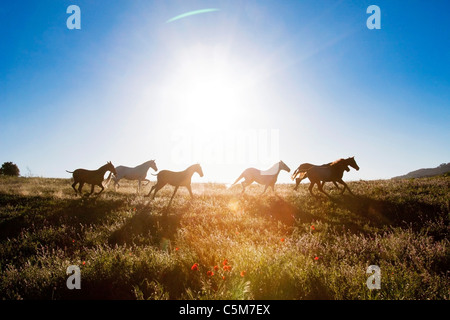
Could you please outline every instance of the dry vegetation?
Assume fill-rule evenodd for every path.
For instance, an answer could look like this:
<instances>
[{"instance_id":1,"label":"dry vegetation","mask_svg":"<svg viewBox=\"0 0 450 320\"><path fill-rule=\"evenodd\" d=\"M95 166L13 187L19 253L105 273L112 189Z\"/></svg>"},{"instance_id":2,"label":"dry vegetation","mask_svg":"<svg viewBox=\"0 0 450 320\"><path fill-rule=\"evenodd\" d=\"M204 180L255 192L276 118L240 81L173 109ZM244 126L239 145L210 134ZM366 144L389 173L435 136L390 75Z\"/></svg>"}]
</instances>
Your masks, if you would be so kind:
<instances>
[{"instance_id":1,"label":"dry vegetation","mask_svg":"<svg viewBox=\"0 0 450 320\"><path fill-rule=\"evenodd\" d=\"M166 208L173 189L163 188L154 201L136 195L135 184L125 183L116 193L111 187L98 197L75 197L69 180L37 178L10 178L0 177L0 298L5 299L290 299L449 299L449 177L403 180L360 181L348 184L357 196L340 195L329 186L332 197L312 198L307 191L307 185L302 185L299 192L294 192L291 185L277 185L277 195L269 194L260 197L261 186L250 186L247 196L240 196L240 186L229 189L219 184L199 184L192 187L197 199L190 200L187 191L180 189L170 208ZM77 264L81 269L81 290L66 289L66 267ZM366 268L373 263L381 268L381 290L368 290Z\"/></svg>"}]
</instances>

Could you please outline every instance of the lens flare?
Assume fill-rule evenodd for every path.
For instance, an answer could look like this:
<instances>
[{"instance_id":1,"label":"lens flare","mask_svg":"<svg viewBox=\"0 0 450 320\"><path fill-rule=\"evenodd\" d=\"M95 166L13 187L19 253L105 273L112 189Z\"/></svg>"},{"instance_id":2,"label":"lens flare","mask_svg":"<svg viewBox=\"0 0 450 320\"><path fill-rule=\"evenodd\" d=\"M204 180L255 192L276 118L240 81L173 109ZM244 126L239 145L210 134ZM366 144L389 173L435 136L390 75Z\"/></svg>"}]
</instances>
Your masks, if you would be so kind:
<instances>
[{"instance_id":1,"label":"lens flare","mask_svg":"<svg viewBox=\"0 0 450 320\"><path fill-rule=\"evenodd\" d=\"M213 8L209 8L207 9L203 9L187 12L174 17L166 21L166 23L169 23L186 17L199 14L218 11L221 9Z\"/></svg>"}]
</instances>

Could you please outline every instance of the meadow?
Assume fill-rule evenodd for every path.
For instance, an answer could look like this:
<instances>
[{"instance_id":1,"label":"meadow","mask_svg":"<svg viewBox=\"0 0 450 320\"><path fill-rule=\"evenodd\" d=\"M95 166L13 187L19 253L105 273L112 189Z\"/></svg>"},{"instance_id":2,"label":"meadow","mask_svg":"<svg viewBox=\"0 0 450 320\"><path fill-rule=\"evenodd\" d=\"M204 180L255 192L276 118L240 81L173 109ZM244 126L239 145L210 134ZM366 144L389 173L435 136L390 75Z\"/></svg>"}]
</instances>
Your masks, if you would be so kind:
<instances>
[{"instance_id":1,"label":"meadow","mask_svg":"<svg viewBox=\"0 0 450 320\"><path fill-rule=\"evenodd\" d=\"M136 195L136 183L123 181L117 192L110 186L100 197L85 197L75 196L68 179L0 177L0 299L431 299L448 300L450 284L449 225L450 177L398 180L355 181L348 184L355 195L340 195L331 183L325 188L332 196L311 197L304 183L296 193L290 184L276 185L276 195L269 192L261 196L262 186L252 185L242 197L240 185L228 189L224 184L192 184L196 199L191 200L187 191L180 188L171 205L166 207L174 188L164 187L153 201L142 196L150 190L150 185L144 187L140 195ZM369 265L378 265L381 270L381 290L369 290L366 284L368 276L365 271ZM70 264L81 268L81 290L68 290L66 270Z\"/></svg>"}]
</instances>

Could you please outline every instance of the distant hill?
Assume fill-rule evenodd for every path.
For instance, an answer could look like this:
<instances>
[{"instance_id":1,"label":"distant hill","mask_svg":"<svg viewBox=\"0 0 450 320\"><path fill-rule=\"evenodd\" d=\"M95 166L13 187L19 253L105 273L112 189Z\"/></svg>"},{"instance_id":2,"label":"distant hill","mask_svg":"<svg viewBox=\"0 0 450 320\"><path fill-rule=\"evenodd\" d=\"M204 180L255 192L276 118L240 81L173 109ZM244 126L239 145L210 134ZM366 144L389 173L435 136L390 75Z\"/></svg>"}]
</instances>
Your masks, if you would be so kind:
<instances>
[{"instance_id":1,"label":"distant hill","mask_svg":"<svg viewBox=\"0 0 450 320\"><path fill-rule=\"evenodd\" d=\"M416 178L430 177L445 174L449 172L450 172L450 163L444 163L435 168L429 168L421 169L410 172L405 175L394 177L392 178L395 179Z\"/></svg>"}]
</instances>

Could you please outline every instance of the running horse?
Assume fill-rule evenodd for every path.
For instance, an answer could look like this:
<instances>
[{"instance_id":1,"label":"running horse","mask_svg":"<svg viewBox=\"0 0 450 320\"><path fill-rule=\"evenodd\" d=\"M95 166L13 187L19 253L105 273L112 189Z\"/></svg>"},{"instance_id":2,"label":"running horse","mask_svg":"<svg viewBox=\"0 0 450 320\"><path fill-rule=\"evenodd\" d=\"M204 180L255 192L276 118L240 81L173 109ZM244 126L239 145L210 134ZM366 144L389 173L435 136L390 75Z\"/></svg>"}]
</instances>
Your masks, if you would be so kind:
<instances>
[{"instance_id":1,"label":"running horse","mask_svg":"<svg viewBox=\"0 0 450 320\"><path fill-rule=\"evenodd\" d=\"M183 186L187 188L190 194L191 198L194 198L191 188L191 179L193 174L197 172L201 178L203 176L203 172L200 164L194 164L183 171L177 172L166 170L160 171L157 175L157 181L155 185L153 185L150 191L146 196L147 198L154 190L153 200L155 197L157 192L167 184L175 186L175 189L170 200L168 205L170 205L179 187Z\"/></svg>"},{"instance_id":2,"label":"running horse","mask_svg":"<svg viewBox=\"0 0 450 320\"><path fill-rule=\"evenodd\" d=\"M82 195L82 188L85 183L91 184L91 193L88 195L92 195L95 186L100 186L101 190L97 195L104 191L103 183L105 172L109 171L114 174L116 174L115 168L111 162L106 162L108 163L96 170L77 169L73 172L65 170L66 172L74 174L73 175L74 184L73 182L72 187L75 191L77 195L79 193ZM79 183L78 192L75 187Z\"/></svg>"},{"instance_id":3,"label":"running horse","mask_svg":"<svg viewBox=\"0 0 450 320\"><path fill-rule=\"evenodd\" d=\"M133 168L124 166L118 166L115 168L117 173L113 174L112 172L108 175L106 186L110 183L112 177L114 181L114 188L120 187L119 182L121 179L134 180L138 180L138 187L137 192L140 193L141 183L143 181L147 181L146 185L151 181L146 178L149 168L152 168L155 172L158 171L155 160L150 160L139 165Z\"/></svg>"},{"instance_id":4,"label":"running horse","mask_svg":"<svg viewBox=\"0 0 450 320\"><path fill-rule=\"evenodd\" d=\"M243 187L242 193L244 193L246 187L254 182L256 182L265 186L264 190L262 193L263 195L270 185L274 193L274 186L277 180L279 174L281 170L286 170L284 171L290 172L290 168L282 161L280 161L273 165L270 169L263 171L253 168L249 168L245 170L241 174L232 185L234 185L238 182L243 178L245 180L241 183Z\"/></svg>"},{"instance_id":5,"label":"running horse","mask_svg":"<svg viewBox=\"0 0 450 320\"><path fill-rule=\"evenodd\" d=\"M321 182L337 182L343 185L344 187L341 193L342 195L346 189L353 195L347 184L342 180L344 170L349 167L348 166L352 167L358 171L359 167L355 161L354 156L346 159L340 159L333 162L329 165L323 166L314 166L307 169L302 169L298 172L305 172L307 177L311 182L309 189L311 195L315 196L312 190L315 184L317 184L319 191L329 196L323 189Z\"/></svg>"},{"instance_id":6,"label":"running horse","mask_svg":"<svg viewBox=\"0 0 450 320\"><path fill-rule=\"evenodd\" d=\"M307 178L307 176L306 171L301 171L304 169L308 170L312 167L317 166L309 163L303 163L295 170L291 177L291 179L296 181L296 184L294 188L295 192L297 190L300 183L303 179ZM320 167L324 167L329 166L333 163L331 161L330 163L325 164L318 166ZM339 191L341 189L340 188L336 182L337 181L333 181L334 184ZM349 172L350 170L348 166L345 166L345 171ZM323 187L326 181L322 181L322 189ZM301 177L296 177L299 176Z\"/></svg>"}]
</instances>

